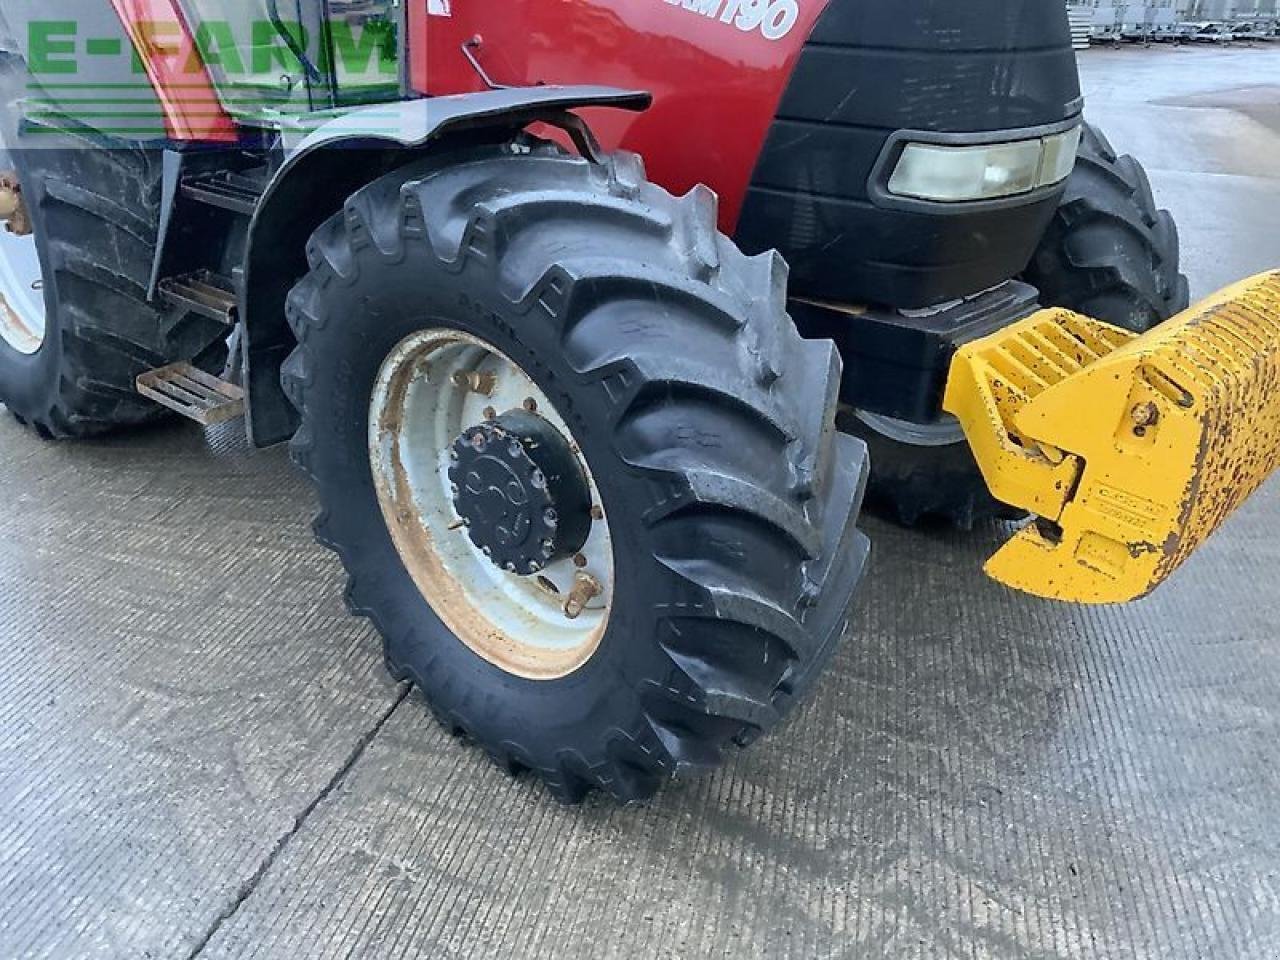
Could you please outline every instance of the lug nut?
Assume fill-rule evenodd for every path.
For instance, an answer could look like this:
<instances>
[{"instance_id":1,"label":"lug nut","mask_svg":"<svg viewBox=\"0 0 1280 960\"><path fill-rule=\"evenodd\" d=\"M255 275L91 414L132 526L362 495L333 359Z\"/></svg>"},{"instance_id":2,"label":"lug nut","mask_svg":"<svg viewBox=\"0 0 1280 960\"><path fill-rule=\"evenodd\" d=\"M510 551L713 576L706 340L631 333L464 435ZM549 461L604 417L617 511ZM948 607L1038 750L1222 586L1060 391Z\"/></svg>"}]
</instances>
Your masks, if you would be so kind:
<instances>
[{"instance_id":1,"label":"lug nut","mask_svg":"<svg viewBox=\"0 0 1280 960\"><path fill-rule=\"evenodd\" d=\"M580 616L590 601L602 593L602 588L598 580L587 572L579 570L575 575L574 583L564 605L564 614L569 619L575 619Z\"/></svg>"},{"instance_id":2,"label":"lug nut","mask_svg":"<svg viewBox=\"0 0 1280 960\"><path fill-rule=\"evenodd\" d=\"M1159 420L1159 410L1155 403L1148 401L1134 406L1130 414L1132 421L1136 426L1143 427L1154 425Z\"/></svg>"},{"instance_id":3,"label":"lug nut","mask_svg":"<svg viewBox=\"0 0 1280 960\"><path fill-rule=\"evenodd\" d=\"M536 412L537 408L537 403L535 399L530 397L523 400L523 409L531 413Z\"/></svg>"}]
</instances>

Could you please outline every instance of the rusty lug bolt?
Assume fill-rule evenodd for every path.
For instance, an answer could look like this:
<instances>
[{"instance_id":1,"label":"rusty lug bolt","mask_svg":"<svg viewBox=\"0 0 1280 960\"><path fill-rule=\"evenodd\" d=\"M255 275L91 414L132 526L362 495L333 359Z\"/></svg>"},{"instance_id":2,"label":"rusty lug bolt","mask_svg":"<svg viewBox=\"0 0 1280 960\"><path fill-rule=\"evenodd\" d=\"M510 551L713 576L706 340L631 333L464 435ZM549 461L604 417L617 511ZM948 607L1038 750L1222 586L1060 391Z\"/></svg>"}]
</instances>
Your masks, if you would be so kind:
<instances>
[{"instance_id":1,"label":"rusty lug bolt","mask_svg":"<svg viewBox=\"0 0 1280 960\"><path fill-rule=\"evenodd\" d=\"M604 514L602 508L597 505L591 507L590 512L592 519L598 521L604 519Z\"/></svg>"},{"instance_id":2,"label":"rusty lug bolt","mask_svg":"<svg viewBox=\"0 0 1280 960\"><path fill-rule=\"evenodd\" d=\"M1135 430L1155 425L1159 418L1159 410L1154 402L1147 401L1135 405L1130 412L1130 417L1135 427Z\"/></svg>"},{"instance_id":3,"label":"rusty lug bolt","mask_svg":"<svg viewBox=\"0 0 1280 960\"><path fill-rule=\"evenodd\" d=\"M583 554L579 553L573 556L572 561L576 568L585 568L588 562L586 557Z\"/></svg>"},{"instance_id":4,"label":"rusty lug bolt","mask_svg":"<svg viewBox=\"0 0 1280 960\"><path fill-rule=\"evenodd\" d=\"M496 383L496 376L492 373L473 371L457 371L452 376L452 381L455 386L488 397L492 392Z\"/></svg>"},{"instance_id":5,"label":"rusty lug bolt","mask_svg":"<svg viewBox=\"0 0 1280 960\"><path fill-rule=\"evenodd\" d=\"M564 614L569 619L576 619L583 612L590 601L602 593L602 588L598 580L587 572L579 570L575 575L574 583L564 605Z\"/></svg>"},{"instance_id":6,"label":"rusty lug bolt","mask_svg":"<svg viewBox=\"0 0 1280 960\"><path fill-rule=\"evenodd\" d=\"M537 401L531 397L524 399L522 406L526 411L532 413L537 411Z\"/></svg>"},{"instance_id":7,"label":"rusty lug bolt","mask_svg":"<svg viewBox=\"0 0 1280 960\"><path fill-rule=\"evenodd\" d=\"M483 415L486 420L493 420L497 418L497 413L494 407L488 406L482 411Z\"/></svg>"}]
</instances>

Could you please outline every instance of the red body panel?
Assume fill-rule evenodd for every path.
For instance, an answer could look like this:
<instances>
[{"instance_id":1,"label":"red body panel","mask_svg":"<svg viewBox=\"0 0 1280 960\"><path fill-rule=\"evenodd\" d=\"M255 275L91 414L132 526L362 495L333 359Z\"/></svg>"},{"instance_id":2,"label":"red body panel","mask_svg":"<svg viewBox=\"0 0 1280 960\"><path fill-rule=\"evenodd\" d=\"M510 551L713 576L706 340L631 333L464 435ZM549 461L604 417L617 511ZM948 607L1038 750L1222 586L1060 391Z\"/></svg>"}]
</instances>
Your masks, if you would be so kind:
<instances>
[{"instance_id":1,"label":"red body panel","mask_svg":"<svg viewBox=\"0 0 1280 960\"><path fill-rule=\"evenodd\" d=\"M803 44L829 0L734 0L684 0L720 13L709 17L670 0L418 0L410 4L411 77L416 90L433 96L481 90L485 85L462 52L462 44L478 35L482 42L473 52L494 82L511 85L592 83L647 90L654 95L654 107L638 116L617 111L596 111L589 119L606 147L623 147L643 155L651 178L677 195L705 182L721 197L721 227L732 232L764 140ZM776 18L761 23L759 12L773 9Z\"/></svg>"},{"instance_id":2,"label":"red body panel","mask_svg":"<svg viewBox=\"0 0 1280 960\"><path fill-rule=\"evenodd\" d=\"M163 109L169 138L176 140L232 142L238 139L235 124L225 110L196 52L193 37L175 0L112 0L113 6L129 34Z\"/></svg>"}]
</instances>

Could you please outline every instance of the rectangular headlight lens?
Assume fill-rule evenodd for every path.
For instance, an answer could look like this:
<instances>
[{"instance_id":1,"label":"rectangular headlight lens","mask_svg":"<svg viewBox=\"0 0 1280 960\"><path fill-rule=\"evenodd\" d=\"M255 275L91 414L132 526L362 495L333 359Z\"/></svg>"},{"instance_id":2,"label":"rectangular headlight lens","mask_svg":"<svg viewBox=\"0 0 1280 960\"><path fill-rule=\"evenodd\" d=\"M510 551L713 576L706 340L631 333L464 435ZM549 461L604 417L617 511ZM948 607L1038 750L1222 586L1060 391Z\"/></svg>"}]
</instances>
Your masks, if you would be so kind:
<instances>
[{"instance_id":1,"label":"rectangular headlight lens","mask_svg":"<svg viewBox=\"0 0 1280 960\"><path fill-rule=\"evenodd\" d=\"M1044 139L1045 148L1039 185L1043 186L1057 183L1067 178L1074 168L1083 129L1078 126L1068 131Z\"/></svg>"},{"instance_id":2,"label":"rectangular headlight lens","mask_svg":"<svg viewBox=\"0 0 1280 960\"><path fill-rule=\"evenodd\" d=\"M911 143L907 145L889 183L889 190L898 195L947 202L999 198L1034 189L1042 154L1041 142L1036 140L1009 144L953 147L933 144Z\"/></svg>"},{"instance_id":3,"label":"rectangular headlight lens","mask_svg":"<svg viewBox=\"0 0 1280 960\"><path fill-rule=\"evenodd\" d=\"M1049 137L1005 143L959 146L908 142L889 181L889 190L896 195L943 202L957 202L996 199L1016 195L1059 182L1069 175L1074 165L1080 134L1080 127Z\"/></svg>"}]
</instances>

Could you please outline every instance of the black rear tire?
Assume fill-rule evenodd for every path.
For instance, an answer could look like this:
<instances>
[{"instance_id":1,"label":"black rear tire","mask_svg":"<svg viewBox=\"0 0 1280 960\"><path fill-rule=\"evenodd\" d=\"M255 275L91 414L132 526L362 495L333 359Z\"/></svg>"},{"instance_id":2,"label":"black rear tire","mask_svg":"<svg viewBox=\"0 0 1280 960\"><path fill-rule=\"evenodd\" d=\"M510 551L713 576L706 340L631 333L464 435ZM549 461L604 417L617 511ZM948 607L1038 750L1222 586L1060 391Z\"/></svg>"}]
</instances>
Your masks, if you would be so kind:
<instances>
[{"instance_id":1,"label":"black rear tire","mask_svg":"<svg viewBox=\"0 0 1280 960\"><path fill-rule=\"evenodd\" d=\"M839 420L840 428L866 442L871 468L865 505L868 512L905 527L938 526L969 530L977 523L992 519L1015 520L1024 514L992 497L980 472L968 443L962 440L937 446L928 446L892 439L860 420L853 411L842 410Z\"/></svg>"},{"instance_id":2,"label":"black rear tire","mask_svg":"<svg viewBox=\"0 0 1280 960\"><path fill-rule=\"evenodd\" d=\"M626 803L647 797L674 772L715 767L724 748L770 730L812 683L846 626L848 601L862 570L867 544L855 526L866 472L863 446L833 430L839 362L831 343L801 340L785 313L785 268L774 254L748 259L717 231L714 197L703 189L677 200L645 180L638 158L620 153L597 166L537 143L479 150L418 163L361 189L313 238L308 251L312 270L289 297L289 317L300 344L284 368L285 389L303 416L292 453L319 490L317 537L337 552L349 573L348 605L378 625L391 672L416 683L445 727L475 740L507 771L533 770L563 802L577 801L595 787ZM557 679L525 679L478 654L450 631L404 565L380 511L368 450L370 396L381 364L405 337L427 328L457 330L494 345L527 374L562 415L598 485L613 539L616 582L606 633L587 662Z\"/></svg>"},{"instance_id":3,"label":"black rear tire","mask_svg":"<svg viewBox=\"0 0 1280 960\"><path fill-rule=\"evenodd\" d=\"M1169 211L1157 208L1145 170L1131 155L1117 155L1103 134L1095 127L1085 123L1076 165L1059 208L1022 279L1038 288L1043 306L1067 308L1141 334L1187 307L1189 300L1187 279L1180 273L1178 232ZM870 450L872 469L867 498L868 509L906 526L929 521L968 529L976 522L992 519L1017 519L1025 514L994 499L988 490L967 443L928 447L891 440L850 415L842 418L842 426L865 440Z\"/></svg>"},{"instance_id":4,"label":"black rear tire","mask_svg":"<svg viewBox=\"0 0 1280 960\"><path fill-rule=\"evenodd\" d=\"M168 412L134 392L136 375L173 362L189 361L212 373L221 373L226 357L226 327L195 314L167 315L146 300L158 231L161 181L161 152L155 148L78 133L41 134L36 147L20 134L15 101L24 89L26 73L19 60L0 54L0 117L2 121L0 158L11 156L34 227L34 240L39 254L46 311L44 339L37 351L25 354L0 337L0 400L17 419L47 439L90 436L155 420Z\"/></svg>"}]
</instances>

